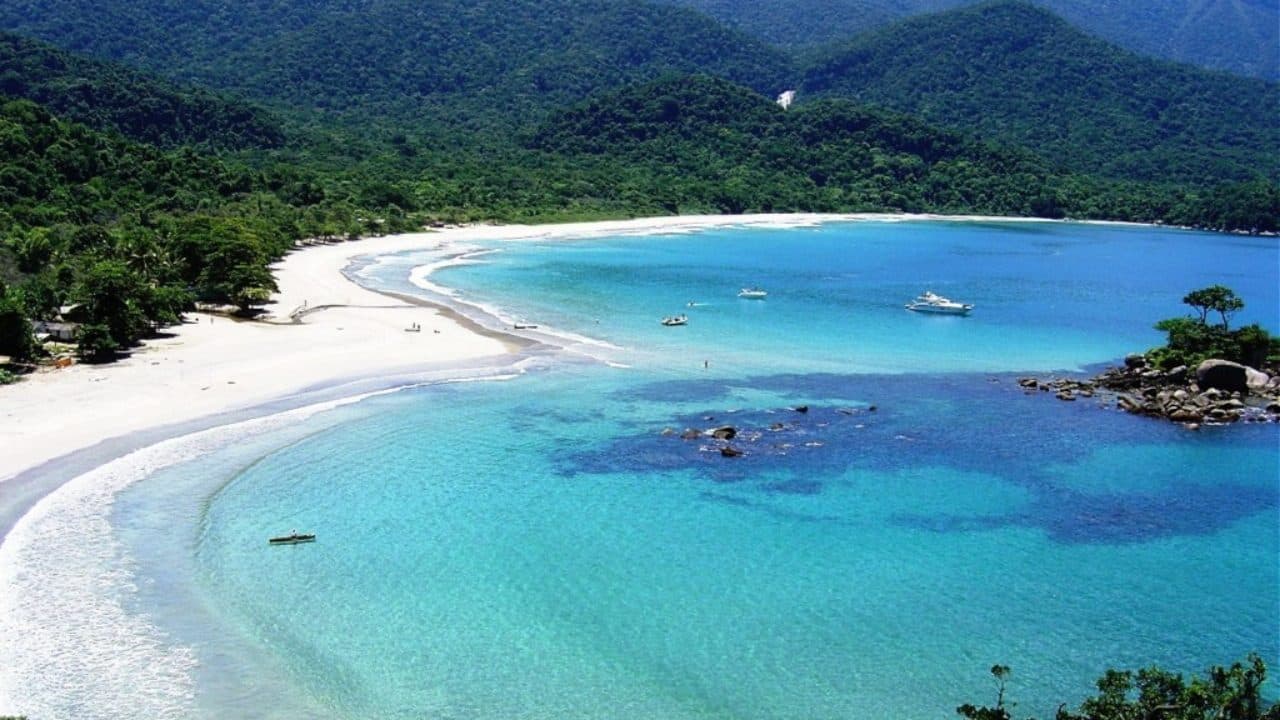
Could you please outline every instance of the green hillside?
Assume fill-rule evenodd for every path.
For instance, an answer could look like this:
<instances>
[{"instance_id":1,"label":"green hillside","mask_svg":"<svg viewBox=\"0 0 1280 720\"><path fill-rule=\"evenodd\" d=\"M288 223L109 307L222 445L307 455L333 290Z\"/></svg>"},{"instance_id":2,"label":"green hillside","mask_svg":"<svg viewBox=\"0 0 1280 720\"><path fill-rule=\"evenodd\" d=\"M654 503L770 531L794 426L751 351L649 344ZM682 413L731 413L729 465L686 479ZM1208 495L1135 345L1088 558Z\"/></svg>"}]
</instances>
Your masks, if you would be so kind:
<instances>
[{"instance_id":1,"label":"green hillside","mask_svg":"<svg viewBox=\"0 0 1280 720\"><path fill-rule=\"evenodd\" d=\"M75 56L40 43L0 31L0 94L38 102L61 116L101 130L118 132L134 140L165 146L188 145L227 148L276 147L285 139L279 121L258 108L196 88L180 88L118 65Z\"/></svg>"},{"instance_id":2,"label":"green hillside","mask_svg":"<svg viewBox=\"0 0 1280 720\"><path fill-rule=\"evenodd\" d=\"M1200 183L1216 179L1280 178L1280 125L1274 121L1280 104L1280 86L1142 58L1084 35L1056 17L1026 2L1004 1L909 20L859 38L808 69L801 85L801 98L819 96L848 97L918 115L937 124L973 130L984 137L1022 144L1069 168L1116 177Z\"/></svg>"},{"instance_id":3,"label":"green hillside","mask_svg":"<svg viewBox=\"0 0 1280 720\"><path fill-rule=\"evenodd\" d=\"M1039 6L1056 13L1084 31L1140 54L1255 77L1280 80L1280 5L1266 0L1126 0L1033 0ZM786 47L801 47L847 41L855 35L905 18L973 4L973 0L669 0L675 4L695 8L761 39Z\"/></svg>"},{"instance_id":4,"label":"green hillside","mask_svg":"<svg viewBox=\"0 0 1280 720\"><path fill-rule=\"evenodd\" d=\"M1275 228L1280 191L1270 182L1226 186L1207 193L1165 184L1108 181L1058 171L1029 151L994 145L963 134L943 130L911 117L839 100L823 100L785 111L766 98L714 77L672 77L601 96L559 113L529 138L528 145L546 154L615 167L592 191L602 196L620 195L655 199L661 210L729 212L802 210L825 211L892 211L1121 218L1243 228Z\"/></svg>"},{"instance_id":5,"label":"green hillside","mask_svg":"<svg viewBox=\"0 0 1280 720\"><path fill-rule=\"evenodd\" d=\"M10 0L0 11L0 25L78 51L125 61L177 79L229 90L295 110L307 109L367 118L414 118L415 122L476 123L520 121L522 115L578 100L592 92L671 71L713 73L766 92L779 90L791 73L787 55L690 10L632 0L345 0L313 0L288 3L234 0L144 1L127 4L94 0Z\"/></svg>"}]
</instances>

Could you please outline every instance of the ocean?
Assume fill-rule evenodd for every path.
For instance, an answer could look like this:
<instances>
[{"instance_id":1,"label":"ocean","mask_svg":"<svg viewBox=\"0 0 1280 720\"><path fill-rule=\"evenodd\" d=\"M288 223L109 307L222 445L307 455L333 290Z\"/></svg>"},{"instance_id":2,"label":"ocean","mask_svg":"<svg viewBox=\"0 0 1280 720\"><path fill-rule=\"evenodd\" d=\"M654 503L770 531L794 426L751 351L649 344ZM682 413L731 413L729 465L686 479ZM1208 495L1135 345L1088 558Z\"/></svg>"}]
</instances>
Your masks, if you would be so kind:
<instances>
[{"instance_id":1,"label":"ocean","mask_svg":"<svg viewBox=\"0 0 1280 720\"><path fill-rule=\"evenodd\" d=\"M44 507L48 527L74 522L98 542L47 543L0 570L0 584L27 598L16 672L30 682L32 717L481 718L946 718L958 704L994 702L991 665L1009 664L1016 714L1051 715L1060 702L1077 703L1106 668L1152 665L1193 672L1256 652L1275 668L1280 659L1280 426L1183 429L1087 399L1068 403L1017 386L1020 374L1083 374L1162 341L1154 321L1187 313L1182 294L1217 282L1232 287L1248 304L1234 321L1280 329L1280 249L1275 239L1079 223L867 221L796 227L716 228L687 233L502 242L365 259L349 275L372 288L438 300L495 328L534 323L536 344L501 370L467 371L402 390L214 429L149 451ZM976 305L971 317L925 316L902 307L925 289ZM682 433L732 425L740 457L723 457L719 441ZM264 538L294 529L318 534L315 544L269 548ZM43 571L70 563L72 578L42 588ZM767 288L767 300L738 299L743 286ZM681 312L689 325L664 328L658 320ZM37 660L66 659L61 676Z\"/></svg>"}]
</instances>

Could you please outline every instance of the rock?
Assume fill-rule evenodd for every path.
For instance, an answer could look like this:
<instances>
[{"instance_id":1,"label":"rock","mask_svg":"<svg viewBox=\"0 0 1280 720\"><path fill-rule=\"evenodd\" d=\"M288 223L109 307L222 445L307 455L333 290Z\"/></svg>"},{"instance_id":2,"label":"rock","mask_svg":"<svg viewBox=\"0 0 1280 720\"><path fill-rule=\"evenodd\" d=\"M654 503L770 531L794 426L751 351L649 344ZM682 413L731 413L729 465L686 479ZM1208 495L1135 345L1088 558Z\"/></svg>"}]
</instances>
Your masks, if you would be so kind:
<instances>
[{"instance_id":1,"label":"rock","mask_svg":"<svg viewBox=\"0 0 1280 720\"><path fill-rule=\"evenodd\" d=\"M673 428L667 427L661 431L661 436L668 437L676 435L676 431Z\"/></svg>"},{"instance_id":2,"label":"rock","mask_svg":"<svg viewBox=\"0 0 1280 720\"><path fill-rule=\"evenodd\" d=\"M1124 359L1125 367L1129 369L1138 369L1146 366L1146 359L1143 354L1128 354Z\"/></svg>"},{"instance_id":3,"label":"rock","mask_svg":"<svg viewBox=\"0 0 1280 720\"><path fill-rule=\"evenodd\" d=\"M720 448L720 452L723 457L738 457L744 455L743 451L737 449L731 446L727 445Z\"/></svg>"},{"instance_id":4,"label":"rock","mask_svg":"<svg viewBox=\"0 0 1280 720\"><path fill-rule=\"evenodd\" d=\"M1142 408L1142 403L1137 399L1127 395L1119 395L1116 401L1118 407L1127 412L1134 413L1140 412Z\"/></svg>"},{"instance_id":5,"label":"rock","mask_svg":"<svg viewBox=\"0 0 1280 720\"><path fill-rule=\"evenodd\" d=\"M1246 385L1249 390L1256 393L1264 391L1268 386L1271 379L1269 375L1250 367L1245 366L1246 378Z\"/></svg>"},{"instance_id":6,"label":"rock","mask_svg":"<svg viewBox=\"0 0 1280 720\"><path fill-rule=\"evenodd\" d=\"M1185 383L1187 378L1188 368L1184 365L1180 365L1168 371L1165 375L1165 380L1170 383L1180 385Z\"/></svg>"},{"instance_id":7,"label":"rock","mask_svg":"<svg viewBox=\"0 0 1280 720\"><path fill-rule=\"evenodd\" d=\"M695 440L702 437L702 433L695 429L690 428L685 430L680 434L680 438L684 440Z\"/></svg>"},{"instance_id":8,"label":"rock","mask_svg":"<svg viewBox=\"0 0 1280 720\"><path fill-rule=\"evenodd\" d=\"M1246 366L1236 363L1219 359L1209 359L1202 362L1196 370L1197 383L1202 387L1216 389L1228 392L1248 392L1248 378Z\"/></svg>"},{"instance_id":9,"label":"rock","mask_svg":"<svg viewBox=\"0 0 1280 720\"><path fill-rule=\"evenodd\" d=\"M1060 391L1056 394L1057 399L1065 401L1075 401L1076 399L1073 393L1069 389L1065 389Z\"/></svg>"},{"instance_id":10,"label":"rock","mask_svg":"<svg viewBox=\"0 0 1280 720\"><path fill-rule=\"evenodd\" d=\"M770 425L769 428L772 431L780 431L784 429L784 424L780 422L775 422Z\"/></svg>"},{"instance_id":11,"label":"rock","mask_svg":"<svg viewBox=\"0 0 1280 720\"><path fill-rule=\"evenodd\" d=\"M1178 422L1200 422L1203 418L1202 413L1194 409L1185 407L1181 407L1168 414L1169 419Z\"/></svg>"},{"instance_id":12,"label":"rock","mask_svg":"<svg viewBox=\"0 0 1280 720\"><path fill-rule=\"evenodd\" d=\"M1198 431L1201 426L1199 423L1192 422L1184 424L1184 428L1191 431Z\"/></svg>"},{"instance_id":13,"label":"rock","mask_svg":"<svg viewBox=\"0 0 1280 720\"><path fill-rule=\"evenodd\" d=\"M801 406L796 406L792 409L797 412L802 413L806 413L809 411L809 407L806 405L799 405Z\"/></svg>"},{"instance_id":14,"label":"rock","mask_svg":"<svg viewBox=\"0 0 1280 720\"><path fill-rule=\"evenodd\" d=\"M1229 410L1242 410L1245 408L1245 404L1241 400L1233 398L1218 404L1217 407Z\"/></svg>"},{"instance_id":15,"label":"rock","mask_svg":"<svg viewBox=\"0 0 1280 720\"><path fill-rule=\"evenodd\" d=\"M1265 411L1271 414L1280 414L1280 402L1274 402L1274 401L1267 404Z\"/></svg>"},{"instance_id":16,"label":"rock","mask_svg":"<svg viewBox=\"0 0 1280 720\"><path fill-rule=\"evenodd\" d=\"M877 406L875 405L870 405L867 407L867 411L872 412L878 411L877 410Z\"/></svg>"},{"instance_id":17,"label":"rock","mask_svg":"<svg viewBox=\"0 0 1280 720\"><path fill-rule=\"evenodd\" d=\"M1038 382L1035 378L1029 377L1019 378L1018 383L1021 387L1028 388L1034 388L1038 386Z\"/></svg>"},{"instance_id":18,"label":"rock","mask_svg":"<svg viewBox=\"0 0 1280 720\"><path fill-rule=\"evenodd\" d=\"M730 440L736 437L738 431L732 426L722 426L713 429L710 431L710 435L715 438L721 440Z\"/></svg>"}]
</instances>

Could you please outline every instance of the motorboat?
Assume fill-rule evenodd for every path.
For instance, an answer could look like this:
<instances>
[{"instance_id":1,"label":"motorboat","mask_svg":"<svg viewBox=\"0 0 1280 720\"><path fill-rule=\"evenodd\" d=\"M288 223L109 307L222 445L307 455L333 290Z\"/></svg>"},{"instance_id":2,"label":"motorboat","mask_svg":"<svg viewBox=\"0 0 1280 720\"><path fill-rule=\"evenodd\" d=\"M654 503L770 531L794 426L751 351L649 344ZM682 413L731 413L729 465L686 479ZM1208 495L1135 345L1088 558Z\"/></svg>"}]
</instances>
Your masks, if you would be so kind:
<instances>
[{"instance_id":1,"label":"motorboat","mask_svg":"<svg viewBox=\"0 0 1280 720\"><path fill-rule=\"evenodd\" d=\"M918 312L955 315L967 315L973 309L973 305L954 301L926 290L914 300L905 305L906 309Z\"/></svg>"},{"instance_id":2,"label":"motorboat","mask_svg":"<svg viewBox=\"0 0 1280 720\"><path fill-rule=\"evenodd\" d=\"M681 326L686 325L688 320L686 315L680 313L680 315L664 317L661 321L661 324L665 326Z\"/></svg>"},{"instance_id":3,"label":"motorboat","mask_svg":"<svg viewBox=\"0 0 1280 720\"><path fill-rule=\"evenodd\" d=\"M288 535L270 538L269 545L290 545L304 543L314 542L316 538L316 534L299 534L295 532Z\"/></svg>"},{"instance_id":4,"label":"motorboat","mask_svg":"<svg viewBox=\"0 0 1280 720\"><path fill-rule=\"evenodd\" d=\"M768 294L766 290L756 287L747 287L741 289L738 295L739 298L750 299L765 299Z\"/></svg>"}]
</instances>

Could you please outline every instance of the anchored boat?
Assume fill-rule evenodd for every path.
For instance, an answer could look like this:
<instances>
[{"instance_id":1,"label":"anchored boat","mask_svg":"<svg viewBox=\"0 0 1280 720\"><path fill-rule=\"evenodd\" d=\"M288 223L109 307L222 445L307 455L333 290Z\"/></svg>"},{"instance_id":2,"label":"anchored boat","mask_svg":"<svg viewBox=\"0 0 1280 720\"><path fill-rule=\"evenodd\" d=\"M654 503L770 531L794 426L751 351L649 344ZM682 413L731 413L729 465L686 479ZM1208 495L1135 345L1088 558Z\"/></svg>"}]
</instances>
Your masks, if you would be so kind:
<instances>
[{"instance_id":1,"label":"anchored boat","mask_svg":"<svg viewBox=\"0 0 1280 720\"><path fill-rule=\"evenodd\" d=\"M747 287L741 289L738 295L739 298L750 299L765 299L768 294L766 290L756 287Z\"/></svg>"},{"instance_id":2,"label":"anchored boat","mask_svg":"<svg viewBox=\"0 0 1280 720\"><path fill-rule=\"evenodd\" d=\"M973 309L973 305L953 301L927 290L911 302L905 305L906 309L918 312L954 315L966 315Z\"/></svg>"}]
</instances>

